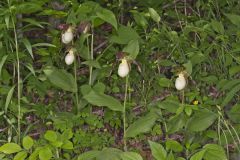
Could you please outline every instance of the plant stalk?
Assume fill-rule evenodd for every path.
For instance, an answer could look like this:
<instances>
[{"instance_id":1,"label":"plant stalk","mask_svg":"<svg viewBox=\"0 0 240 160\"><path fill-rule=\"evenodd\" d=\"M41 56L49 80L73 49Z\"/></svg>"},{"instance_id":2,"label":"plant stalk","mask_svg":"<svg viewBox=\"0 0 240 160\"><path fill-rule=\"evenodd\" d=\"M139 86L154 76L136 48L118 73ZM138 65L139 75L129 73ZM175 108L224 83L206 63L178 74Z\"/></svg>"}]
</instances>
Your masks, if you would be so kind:
<instances>
[{"instance_id":1,"label":"plant stalk","mask_svg":"<svg viewBox=\"0 0 240 160\"><path fill-rule=\"evenodd\" d=\"M124 98L123 113L123 131L124 129L123 133L124 131L123 136L124 150L125 151L127 151L127 147L126 134L126 108L127 96L128 92L127 94L128 90L128 76L126 76L125 81L125 93L123 94L125 94Z\"/></svg>"},{"instance_id":2,"label":"plant stalk","mask_svg":"<svg viewBox=\"0 0 240 160\"><path fill-rule=\"evenodd\" d=\"M13 27L14 35L15 47L17 63L17 98L18 114L17 118L18 130L18 143L22 142L21 141L21 120L20 122L21 118L21 106L20 102L21 96L21 91L20 80L21 82L20 75L20 66L19 53L19 49L17 33L16 27L14 22L13 15L11 15L11 19ZM10 6L10 3L8 0L9 4Z\"/></svg>"},{"instance_id":3,"label":"plant stalk","mask_svg":"<svg viewBox=\"0 0 240 160\"><path fill-rule=\"evenodd\" d=\"M77 87L76 90L75 96L76 100L76 104L75 113L78 114L79 110L79 100L78 91L77 76L77 62L75 59L74 64L74 75L76 86Z\"/></svg>"},{"instance_id":4,"label":"plant stalk","mask_svg":"<svg viewBox=\"0 0 240 160\"><path fill-rule=\"evenodd\" d=\"M90 57L91 62L94 58L93 54L94 50L94 45L93 47L94 39L94 31L92 26L91 42L91 46ZM89 79L89 85L92 85L92 76L93 68L94 67L90 66Z\"/></svg>"}]
</instances>

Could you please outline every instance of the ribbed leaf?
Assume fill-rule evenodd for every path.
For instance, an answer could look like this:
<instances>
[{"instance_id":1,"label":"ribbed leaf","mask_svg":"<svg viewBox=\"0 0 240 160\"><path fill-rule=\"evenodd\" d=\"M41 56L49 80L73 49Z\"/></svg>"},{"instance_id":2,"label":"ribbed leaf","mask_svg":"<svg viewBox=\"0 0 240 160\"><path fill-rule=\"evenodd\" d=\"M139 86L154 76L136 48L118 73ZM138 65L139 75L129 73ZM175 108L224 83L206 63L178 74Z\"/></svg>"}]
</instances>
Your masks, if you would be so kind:
<instances>
[{"instance_id":1,"label":"ribbed leaf","mask_svg":"<svg viewBox=\"0 0 240 160\"><path fill-rule=\"evenodd\" d=\"M107 107L112 110L115 111L123 111L123 107L121 103L116 99L112 97L102 93L98 93L93 90L92 91L88 93L88 94L83 97L85 99L90 103L97 106L102 106Z\"/></svg>"},{"instance_id":2,"label":"ribbed leaf","mask_svg":"<svg viewBox=\"0 0 240 160\"><path fill-rule=\"evenodd\" d=\"M231 91L227 93L225 98L222 103L222 106L224 106L228 104L232 99L239 90L240 92L240 84L236 86L231 90Z\"/></svg>"},{"instance_id":3,"label":"ribbed leaf","mask_svg":"<svg viewBox=\"0 0 240 160\"><path fill-rule=\"evenodd\" d=\"M7 143L3 145L0 147L0 152L2 152L6 154L10 154L18 152L22 150L22 149L18 144L14 143Z\"/></svg>"},{"instance_id":4,"label":"ribbed leaf","mask_svg":"<svg viewBox=\"0 0 240 160\"><path fill-rule=\"evenodd\" d=\"M101 153L97 156L96 160L121 160L121 157L122 151L118 149L114 148L106 148L102 150Z\"/></svg>"},{"instance_id":5,"label":"ribbed leaf","mask_svg":"<svg viewBox=\"0 0 240 160\"><path fill-rule=\"evenodd\" d=\"M202 110L200 110L195 113L189 120L187 123L187 129L190 131L203 131L213 124L217 117L217 115L215 113L210 111L206 109Z\"/></svg>"},{"instance_id":6,"label":"ribbed leaf","mask_svg":"<svg viewBox=\"0 0 240 160\"><path fill-rule=\"evenodd\" d=\"M125 152L121 154L121 156L122 160L143 160L141 156L137 153L133 152Z\"/></svg>"},{"instance_id":7,"label":"ribbed leaf","mask_svg":"<svg viewBox=\"0 0 240 160\"><path fill-rule=\"evenodd\" d=\"M25 160L25 158L26 158L28 153L25 151L20 151L22 152L18 152L15 156L13 160Z\"/></svg>"},{"instance_id":8,"label":"ribbed leaf","mask_svg":"<svg viewBox=\"0 0 240 160\"><path fill-rule=\"evenodd\" d=\"M153 157L157 160L166 160L167 153L163 146L160 144L155 142L149 141L150 146Z\"/></svg>"},{"instance_id":9,"label":"ribbed leaf","mask_svg":"<svg viewBox=\"0 0 240 160\"><path fill-rule=\"evenodd\" d=\"M102 152L100 151L96 151L92 150L94 151L89 151L82 154L78 156L78 160L93 160L93 158L95 158Z\"/></svg>"},{"instance_id":10,"label":"ribbed leaf","mask_svg":"<svg viewBox=\"0 0 240 160\"><path fill-rule=\"evenodd\" d=\"M207 144L202 148L206 149L206 153L204 155L204 159L209 160L227 160L227 159L224 149L220 146L216 144Z\"/></svg>"},{"instance_id":11,"label":"ribbed leaf","mask_svg":"<svg viewBox=\"0 0 240 160\"><path fill-rule=\"evenodd\" d=\"M202 160L204 155L206 151L207 150L202 150L198 152L193 155L190 160Z\"/></svg>"},{"instance_id":12,"label":"ribbed leaf","mask_svg":"<svg viewBox=\"0 0 240 160\"><path fill-rule=\"evenodd\" d=\"M128 44L123 50L123 52L129 53L130 57L134 59L136 58L139 52L139 44L138 40L131 40Z\"/></svg>"},{"instance_id":13,"label":"ribbed leaf","mask_svg":"<svg viewBox=\"0 0 240 160\"><path fill-rule=\"evenodd\" d=\"M110 23L117 31L117 21L115 16L113 12L109 10L103 8L102 7L100 11L96 13L98 17L102 19L102 20L107 22Z\"/></svg>"},{"instance_id":14,"label":"ribbed leaf","mask_svg":"<svg viewBox=\"0 0 240 160\"><path fill-rule=\"evenodd\" d=\"M75 82L74 78L71 74L64 70L60 70L53 67L49 67L45 69L44 68L44 72L45 74L53 85L67 91L74 92L78 91L77 90L77 86Z\"/></svg>"},{"instance_id":15,"label":"ribbed leaf","mask_svg":"<svg viewBox=\"0 0 240 160\"><path fill-rule=\"evenodd\" d=\"M126 131L126 136L129 137L134 137L141 133L145 133L151 130L152 126L154 125L156 120L157 120L157 115L155 113L151 112L145 116L140 118L132 124L130 126Z\"/></svg>"}]
</instances>

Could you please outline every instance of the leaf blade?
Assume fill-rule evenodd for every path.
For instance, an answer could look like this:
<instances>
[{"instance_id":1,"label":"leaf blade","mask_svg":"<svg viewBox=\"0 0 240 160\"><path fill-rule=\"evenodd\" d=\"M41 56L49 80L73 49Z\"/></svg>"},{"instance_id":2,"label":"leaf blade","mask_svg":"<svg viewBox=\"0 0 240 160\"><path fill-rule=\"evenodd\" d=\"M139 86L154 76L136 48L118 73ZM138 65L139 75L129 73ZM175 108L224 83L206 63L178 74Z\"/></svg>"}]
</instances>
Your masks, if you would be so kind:
<instances>
[{"instance_id":1,"label":"leaf blade","mask_svg":"<svg viewBox=\"0 0 240 160\"><path fill-rule=\"evenodd\" d=\"M97 106L102 106L107 107L112 110L115 111L121 111L121 112L123 111L123 107L121 103L116 99L112 97L102 93L98 93L93 90L88 93L88 94L83 97L85 99L90 103Z\"/></svg>"}]
</instances>

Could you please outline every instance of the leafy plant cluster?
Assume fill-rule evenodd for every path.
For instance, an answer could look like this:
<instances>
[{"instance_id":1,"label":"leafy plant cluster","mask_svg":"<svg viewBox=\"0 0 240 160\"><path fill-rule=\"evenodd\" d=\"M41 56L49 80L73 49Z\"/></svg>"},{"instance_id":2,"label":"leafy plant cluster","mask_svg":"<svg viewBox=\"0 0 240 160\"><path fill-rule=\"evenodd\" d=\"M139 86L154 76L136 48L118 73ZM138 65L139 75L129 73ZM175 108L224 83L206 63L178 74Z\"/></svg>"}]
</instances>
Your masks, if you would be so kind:
<instances>
[{"instance_id":1,"label":"leafy plant cluster","mask_svg":"<svg viewBox=\"0 0 240 160\"><path fill-rule=\"evenodd\" d=\"M239 11L240 3L236 0L181 0L164 1L154 0L145 1L125 0L99 0L95 1L79 0L60 1L56 0L5 0L0 2L0 120L0 134L1 140L0 159L29 160L71 159L78 160L184 160L216 160L239 159L240 107L239 101L240 79L240 49L239 45L240 35L240 15Z\"/></svg>"}]
</instances>

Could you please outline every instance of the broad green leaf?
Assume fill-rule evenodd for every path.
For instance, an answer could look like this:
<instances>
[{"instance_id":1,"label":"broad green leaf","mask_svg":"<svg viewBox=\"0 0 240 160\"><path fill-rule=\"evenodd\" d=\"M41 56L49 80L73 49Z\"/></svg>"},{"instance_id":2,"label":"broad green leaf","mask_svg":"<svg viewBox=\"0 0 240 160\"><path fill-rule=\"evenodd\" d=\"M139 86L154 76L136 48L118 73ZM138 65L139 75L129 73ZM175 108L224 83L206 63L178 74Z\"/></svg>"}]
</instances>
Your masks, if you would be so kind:
<instances>
[{"instance_id":1,"label":"broad green leaf","mask_svg":"<svg viewBox=\"0 0 240 160\"><path fill-rule=\"evenodd\" d=\"M26 151L23 151L19 152L15 155L13 160L25 160L27 156L28 153Z\"/></svg>"},{"instance_id":2,"label":"broad green leaf","mask_svg":"<svg viewBox=\"0 0 240 160\"><path fill-rule=\"evenodd\" d=\"M225 106L232 100L235 95L236 94L238 94L236 93L240 91L240 84L236 86L226 94L226 96L221 105L221 106Z\"/></svg>"},{"instance_id":3,"label":"broad green leaf","mask_svg":"<svg viewBox=\"0 0 240 160\"><path fill-rule=\"evenodd\" d=\"M18 4L18 6L16 8L17 13L29 14L39 11L43 10L41 5L37 4L39 3L29 2L26 2Z\"/></svg>"},{"instance_id":4,"label":"broad green leaf","mask_svg":"<svg viewBox=\"0 0 240 160\"><path fill-rule=\"evenodd\" d=\"M139 35L138 34L135 30L128 26L121 26L117 31L117 35L112 36L110 40L111 42L121 44L127 44L130 42L128 41L135 40L139 39Z\"/></svg>"},{"instance_id":5,"label":"broad green leaf","mask_svg":"<svg viewBox=\"0 0 240 160\"><path fill-rule=\"evenodd\" d=\"M112 110L115 111L123 111L123 107L121 103L116 99L112 97L102 93L98 93L93 90L82 98L86 99L89 103L90 103L97 106L102 106L107 107Z\"/></svg>"},{"instance_id":6,"label":"broad green leaf","mask_svg":"<svg viewBox=\"0 0 240 160\"><path fill-rule=\"evenodd\" d=\"M233 63L233 58L231 54L226 54L225 57L224 67L227 67L232 65Z\"/></svg>"},{"instance_id":7,"label":"broad green leaf","mask_svg":"<svg viewBox=\"0 0 240 160\"><path fill-rule=\"evenodd\" d=\"M23 138L23 142L22 143L24 144L22 144L25 149L28 150L32 147L34 142L33 140L30 136L26 136Z\"/></svg>"},{"instance_id":8,"label":"broad green leaf","mask_svg":"<svg viewBox=\"0 0 240 160\"><path fill-rule=\"evenodd\" d=\"M133 152L123 152L121 155L122 160L143 160L141 156L137 153Z\"/></svg>"},{"instance_id":9,"label":"broad green leaf","mask_svg":"<svg viewBox=\"0 0 240 160\"><path fill-rule=\"evenodd\" d=\"M67 139L61 147L62 149L66 149L70 150L73 149L73 143L70 141L68 140Z\"/></svg>"},{"instance_id":10,"label":"broad green leaf","mask_svg":"<svg viewBox=\"0 0 240 160\"><path fill-rule=\"evenodd\" d=\"M233 76L240 72L240 66L238 65L239 66L234 66L229 69L229 72L230 76Z\"/></svg>"},{"instance_id":11,"label":"broad green leaf","mask_svg":"<svg viewBox=\"0 0 240 160\"><path fill-rule=\"evenodd\" d=\"M228 80L222 81L222 84L219 84L219 87L221 91L229 90L233 88L235 87L233 86L237 86L235 85L240 84L240 80L239 79L236 79L232 80Z\"/></svg>"},{"instance_id":12,"label":"broad green leaf","mask_svg":"<svg viewBox=\"0 0 240 160\"><path fill-rule=\"evenodd\" d=\"M101 7L100 11L99 11L96 13L98 17L102 19L102 20L107 22L110 23L117 31L117 21L115 16L113 12L109 10L102 8Z\"/></svg>"},{"instance_id":13,"label":"broad green leaf","mask_svg":"<svg viewBox=\"0 0 240 160\"><path fill-rule=\"evenodd\" d=\"M77 86L75 81L73 75L64 70L60 70L52 67L49 67L43 70L45 74L52 84L64 90L72 92L76 92L77 90Z\"/></svg>"},{"instance_id":14,"label":"broad green leaf","mask_svg":"<svg viewBox=\"0 0 240 160\"><path fill-rule=\"evenodd\" d=\"M206 57L203 53L199 52L195 53L192 53L192 55L190 59L190 60L192 64L192 66L194 66L201 63L205 61Z\"/></svg>"},{"instance_id":15,"label":"broad green leaf","mask_svg":"<svg viewBox=\"0 0 240 160\"><path fill-rule=\"evenodd\" d=\"M161 19L159 15L156 11L157 10L155 10L152 8L148 8L151 18L157 23L159 23Z\"/></svg>"},{"instance_id":16,"label":"broad green leaf","mask_svg":"<svg viewBox=\"0 0 240 160\"><path fill-rule=\"evenodd\" d=\"M53 145L55 147L61 147L63 144L63 142L59 140L54 141L50 142L52 146Z\"/></svg>"},{"instance_id":17,"label":"broad green leaf","mask_svg":"<svg viewBox=\"0 0 240 160\"><path fill-rule=\"evenodd\" d=\"M234 105L231 109L231 110L227 112L227 114L229 118L230 119L234 122L236 123L240 123L240 115L239 117L240 113L240 104L236 104L238 105Z\"/></svg>"},{"instance_id":18,"label":"broad green leaf","mask_svg":"<svg viewBox=\"0 0 240 160\"><path fill-rule=\"evenodd\" d=\"M73 133L71 129L66 129L61 136L62 139L64 140L68 140L72 138L73 137Z\"/></svg>"},{"instance_id":19,"label":"broad green leaf","mask_svg":"<svg viewBox=\"0 0 240 160\"><path fill-rule=\"evenodd\" d=\"M1 76L2 68L4 64L7 59L8 55L6 55L2 57L0 64L0 78Z\"/></svg>"},{"instance_id":20,"label":"broad green leaf","mask_svg":"<svg viewBox=\"0 0 240 160\"><path fill-rule=\"evenodd\" d=\"M212 20L211 24L214 31L216 31L218 33L223 34L224 32L224 27L222 23L218 21L214 20Z\"/></svg>"},{"instance_id":21,"label":"broad green leaf","mask_svg":"<svg viewBox=\"0 0 240 160\"><path fill-rule=\"evenodd\" d=\"M129 53L129 54L132 59L136 59L137 56L139 52L139 44L138 40L131 40L128 44L123 50L123 52Z\"/></svg>"},{"instance_id":22,"label":"broad green leaf","mask_svg":"<svg viewBox=\"0 0 240 160\"><path fill-rule=\"evenodd\" d=\"M192 74L192 65L191 61L189 61L186 63L182 65L186 68L187 73L190 75Z\"/></svg>"},{"instance_id":23,"label":"broad green leaf","mask_svg":"<svg viewBox=\"0 0 240 160\"><path fill-rule=\"evenodd\" d=\"M140 134L143 133L149 132L155 123L155 120L156 122L158 116L155 113L151 112L146 115L147 116L142 117L137 120L132 124L129 127L126 131L126 137L135 137Z\"/></svg>"},{"instance_id":24,"label":"broad green leaf","mask_svg":"<svg viewBox=\"0 0 240 160\"><path fill-rule=\"evenodd\" d=\"M121 160L121 157L122 151L118 149L114 148L106 148L102 150L100 154L98 154L96 160Z\"/></svg>"},{"instance_id":25,"label":"broad green leaf","mask_svg":"<svg viewBox=\"0 0 240 160\"><path fill-rule=\"evenodd\" d=\"M202 160L206 151L207 150L202 150L198 152L193 155L190 160Z\"/></svg>"},{"instance_id":26,"label":"broad green leaf","mask_svg":"<svg viewBox=\"0 0 240 160\"><path fill-rule=\"evenodd\" d=\"M51 159L53 155L51 150L47 147L42 148L39 152L39 159L42 160L50 160Z\"/></svg>"},{"instance_id":27,"label":"broad green leaf","mask_svg":"<svg viewBox=\"0 0 240 160\"><path fill-rule=\"evenodd\" d=\"M184 127L186 123L186 119L185 114L181 113L182 114L178 114L174 116L172 116L169 120L167 124L168 128L168 133L170 134L176 132L180 130Z\"/></svg>"},{"instance_id":28,"label":"broad green leaf","mask_svg":"<svg viewBox=\"0 0 240 160\"><path fill-rule=\"evenodd\" d=\"M106 86L102 83L100 82L96 84L93 88L93 90L99 93L104 93Z\"/></svg>"},{"instance_id":29,"label":"broad green leaf","mask_svg":"<svg viewBox=\"0 0 240 160\"><path fill-rule=\"evenodd\" d=\"M206 151L204 155L204 159L211 160L227 160L227 159L224 149L220 146L216 144L207 144L203 147Z\"/></svg>"},{"instance_id":30,"label":"broad green leaf","mask_svg":"<svg viewBox=\"0 0 240 160\"><path fill-rule=\"evenodd\" d=\"M55 131L49 130L44 134L44 138L49 141L52 142L56 141L57 139L57 135Z\"/></svg>"},{"instance_id":31,"label":"broad green leaf","mask_svg":"<svg viewBox=\"0 0 240 160\"><path fill-rule=\"evenodd\" d=\"M144 27L142 28L146 29L148 25L148 22L145 17L144 14L139 12L135 10L130 11L134 14L133 15L135 21L138 25Z\"/></svg>"},{"instance_id":32,"label":"broad green leaf","mask_svg":"<svg viewBox=\"0 0 240 160\"><path fill-rule=\"evenodd\" d=\"M12 87L9 91L6 99L5 106L5 113L7 113L8 107L10 103L14 92L15 86L16 85L12 86Z\"/></svg>"},{"instance_id":33,"label":"broad green leaf","mask_svg":"<svg viewBox=\"0 0 240 160\"><path fill-rule=\"evenodd\" d=\"M32 58L33 60L34 58L32 50L32 46L28 39L24 38L23 40L22 38L22 41L26 48Z\"/></svg>"},{"instance_id":34,"label":"broad green leaf","mask_svg":"<svg viewBox=\"0 0 240 160\"><path fill-rule=\"evenodd\" d=\"M85 61L80 64L83 64L97 68L101 68L101 67L98 61L91 60Z\"/></svg>"},{"instance_id":35,"label":"broad green leaf","mask_svg":"<svg viewBox=\"0 0 240 160\"><path fill-rule=\"evenodd\" d=\"M162 101L157 103L157 106L162 109L166 109L167 111L172 113L176 113L176 112L180 106L180 103L177 102L173 100L167 100L169 99Z\"/></svg>"},{"instance_id":36,"label":"broad green leaf","mask_svg":"<svg viewBox=\"0 0 240 160\"><path fill-rule=\"evenodd\" d=\"M3 145L0 147L0 152L2 152L6 154L10 154L18 152L22 150L22 149L18 144L14 143L7 143Z\"/></svg>"},{"instance_id":37,"label":"broad green leaf","mask_svg":"<svg viewBox=\"0 0 240 160\"><path fill-rule=\"evenodd\" d=\"M225 16L235 25L240 26L240 16L235 14L229 14L225 13Z\"/></svg>"},{"instance_id":38,"label":"broad green leaf","mask_svg":"<svg viewBox=\"0 0 240 160\"><path fill-rule=\"evenodd\" d=\"M175 160L175 158L172 152L172 150L168 155L166 159L167 160Z\"/></svg>"},{"instance_id":39,"label":"broad green leaf","mask_svg":"<svg viewBox=\"0 0 240 160\"><path fill-rule=\"evenodd\" d=\"M208 75L210 76L203 77L200 79L208 84L216 84L217 81L218 83L218 77L217 77L214 75Z\"/></svg>"},{"instance_id":40,"label":"broad green leaf","mask_svg":"<svg viewBox=\"0 0 240 160\"><path fill-rule=\"evenodd\" d=\"M213 112L209 110L205 109L201 110L196 111L196 113L191 117L187 123L187 129L190 131L203 131L207 129L207 128L213 124L217 117L216 113Z\"/></svg>"},{"instance_id":41,"label":"broad green leaf","mask_svg":"<svg viewBox=\"0 0 240 160\"><path fill-rule=\"evenodd\" d=\"M80 89L81 92L83 96L84 96L90 93L92 89L90 85L86 84L85 84L81 86Z\"/></svg>"},{"instance_id":42,"label":"broad green leaf","mask_svg":"<svg viewBox=\"0 0 240 160\"><path fill-rule=\"evenodd\" d=\"M175 152L182 152L183 150L183 146L178 142L174 140L168 139L166 142L166 146L167 150L171 150Z\"/></svg>"},{"instance_id":43,"label":"broad green leaf","mask_svg":"<svg viewBox=\"0 0 240 160\"><path fill-rule=\"evenodd\" d=\"M191 105L185 105L184 109L185 113L189 116L191 116L193 110Z\"/></svg>"},{"instance_id":44,"label":"broad green leaf","mask_svg":"<svg viewBox=\"0 0 240 160\"><path fill-rule=\"evenodd\" d=\"M161 144L155 142L149 141L148 141L150 145L151 150L153 157L157 160L166 160L167 154L166 150L164 148Z\"/></svg>"},{"instance_id":45,"label":"broad green leaf","mask_svg":"<svg viewBox=\"0 0 240 160\"><path fill-rule=\"evenodd\" d=\"M94 151L89 151L82 154L78 156L78 160L92 160L98 156L101 152L102 151L96 151L92 150Z\"/></svg>"},{"instance_id":46,"label":"broad green leaf","mask_svg":"<svg viewBox=\"0 0 240 160\"><path fill-rule=\"evenodd\" d=\"M164 87L170 87L172 85L172 81L170 79L166 78L162 77L164 78L159 78L158 81L159 86Z\"/></svg>"},{"instance_id":47,"label":"broad green leaf","mask_svg":"<svg viewBox=\"0 0 240 160\"><path fill-rule=\"evenodd\" d=\"M37 160L38 155L39 157L39 151L43 148L41 147L37 147L32 153L29 157L29 160Z\"/></svg>"}]
</instances>

